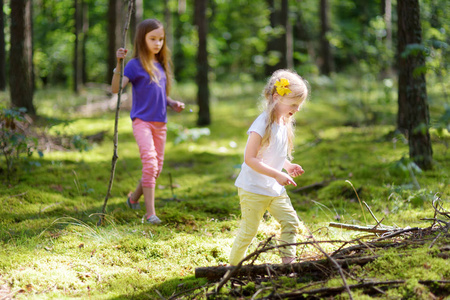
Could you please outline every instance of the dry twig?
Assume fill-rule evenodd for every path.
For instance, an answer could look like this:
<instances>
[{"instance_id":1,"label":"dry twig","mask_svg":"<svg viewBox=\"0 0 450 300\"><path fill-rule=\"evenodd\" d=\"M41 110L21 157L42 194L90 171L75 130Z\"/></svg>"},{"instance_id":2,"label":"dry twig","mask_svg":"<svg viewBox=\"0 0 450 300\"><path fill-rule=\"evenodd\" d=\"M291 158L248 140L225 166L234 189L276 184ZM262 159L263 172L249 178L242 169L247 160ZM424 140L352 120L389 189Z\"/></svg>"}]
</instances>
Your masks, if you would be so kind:
<instances>
[{"instance_id":1,"label":"dry twig","mask_svg":"<svg viewBox=\"0 0 450 300\"><path fill-rule=\"evenodd\" d=\"M117 151L118 145L118 123L120 107L121 98L122 90L123 74L124 66L124 61L122 58L120 61L122 66L120 72L119 89L116 110L115 116L114 143L114 150L112 160L111 173L107 192L105 197L103 206L99 221L97 225L103 224L104 220L104 216L106 212L106 207L108 199L109 198L113 183L116 164L118 157ZM123 34L122 45L125 49L126 45L126 38L129 25L133 8L133 0L128 0L128 13L124 28Z\"/></svg>"}]
</instances>

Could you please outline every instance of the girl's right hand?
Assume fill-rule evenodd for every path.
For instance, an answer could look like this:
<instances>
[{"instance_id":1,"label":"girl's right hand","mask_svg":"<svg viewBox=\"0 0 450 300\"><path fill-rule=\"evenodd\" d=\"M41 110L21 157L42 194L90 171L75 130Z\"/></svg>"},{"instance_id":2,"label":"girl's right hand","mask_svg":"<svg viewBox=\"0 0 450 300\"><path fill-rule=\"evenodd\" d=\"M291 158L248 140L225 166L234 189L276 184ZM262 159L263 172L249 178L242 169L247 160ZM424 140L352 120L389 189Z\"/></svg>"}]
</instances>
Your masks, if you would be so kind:
<instances>
[{"instance_id":1,"label":"girl's right hand","mask_svg":"<svg viewBox=\"0 0 450 300\"><path fill-rule=\"evenodd\" d=\"M286 185L292 184L293 186L297 186L297 185L293 179L287 174L282 172L280 172L275 178L278 183L283 186L288 186Z\"/></svg>"},{"instance_id":2,"label":"girl's right hand","mask_svg":"<svg viewBox=\"0 0 450 300\"><path fill-rule=\"evenodd\" d=\"M124 59L126 57L127 53L128 50L123 48L119 48L116 53L117 60Z\"/></svg>"}]
</instances>

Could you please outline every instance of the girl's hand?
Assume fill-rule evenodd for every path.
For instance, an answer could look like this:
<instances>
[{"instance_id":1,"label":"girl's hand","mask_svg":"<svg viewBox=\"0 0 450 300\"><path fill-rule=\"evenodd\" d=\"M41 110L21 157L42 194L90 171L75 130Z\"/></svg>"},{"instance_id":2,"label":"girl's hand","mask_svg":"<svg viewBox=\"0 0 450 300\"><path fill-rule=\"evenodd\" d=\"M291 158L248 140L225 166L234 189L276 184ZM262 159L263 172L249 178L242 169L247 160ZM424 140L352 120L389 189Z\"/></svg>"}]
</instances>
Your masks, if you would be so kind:
<instances>
[{"instance_id":1,"label":"girl's hand","mask_svg":"<svg viewBox=\"0 0 450 300\"><path fill-rule=\"evenodd\" d=\"M291 184L294 186L298 186L297 185L293 179L287 174L282 172L280 172L275 178L278 183L283 186L285 186Z\"/></svg>"},{"instance_id":2,"label":"girl's hand","mask_svg":"<svg viewBox=\"0 0 450 300\"><path fill-rule=\"evenodd\" d=\"M289 164L284 166L289 175L293 177L301 176L305 171L304 171L300 165L296 164Z\"/></svg>"},{"instance_id":3,"label":"girl's hand","mask_svg":"<svg viewBox=\"0 0 450 300\"><path fill-rule=\"evenodd\" d=\"M184 110L185 106L186 105L182 102L178 101L173 101L173 100L169 102L169 107L170 105L171 109L178 113Z\"/></svg>"},{"instance_id":4,"label":"girl's hand","mask_svg":"<svg viewBox=\"0 0 450 300\"><path fill-rule=\"evenodd\" d=\"M117 60L119 61L121 59L125 59L128 50L123 48L119 48L116 53Z\"/></svg>"}]
</instances>

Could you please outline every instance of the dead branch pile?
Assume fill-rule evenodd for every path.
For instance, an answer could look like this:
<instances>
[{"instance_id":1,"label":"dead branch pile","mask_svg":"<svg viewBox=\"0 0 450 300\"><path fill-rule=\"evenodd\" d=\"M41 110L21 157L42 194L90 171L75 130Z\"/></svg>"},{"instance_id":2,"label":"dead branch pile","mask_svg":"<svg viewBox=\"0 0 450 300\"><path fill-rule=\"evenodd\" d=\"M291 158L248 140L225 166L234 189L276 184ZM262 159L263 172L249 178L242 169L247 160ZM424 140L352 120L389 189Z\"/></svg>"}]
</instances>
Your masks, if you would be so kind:
<instances>
[{"instance_id":1,"label":"dead branch pile","mask_svg":"<svg viewBox=\"0 0 450 300\"><path fill-rule=\"evenodd\" d=\"M270 246L270 238L260 245L258 249L246 257L236 266L199 267L195 271L196 277L204 277L214 284L214 288L205 293L206 287L211 287L212 283L203 287L203 292L186 296L185 291L173 296L169 299L180 299L184 297L191 299L198 297L220 297L221 289L228 288L228 294L238 298L247 296L254 299L260 294L259 299L313 299L331 297L344 293L348 294L350 299L354 299L352 292L358 290L370 295L385 294L386 290L404 285L407 280L401 279L388 281L363 278L356 278L352 270L356 266L363 266L378 259L377 250L393 248L398 249L412 249L426 245L430 248L438 244L439 251L433 255L446 259L450 258L450 245L443 243L437 243L440 239L449 241L450 235L450 212L444 210L440 200L437 196L432 204L435 211L434 217L422 220L433 222L431 226L424 228L395 228L382 225L371 212L377 224L360 228L353 225L337 224L329 225L345 229L369 232L370 235L349 241L338 241L334 240L318 241L313 238L305 242L297 243L295 245L310 245L319 250L323 255L322 259L302 261L292 264L274 264L254 265L255 261L261 253L277 249L287 245ZM438 295L448 295L450 286L450 279L440 280L419 280L420 284L428 286ZM296 283L306 283L300 288L290 290L284 285L281 276L296 279ZM337 276L342 279L342 285L337 287L327 287L326 283ZM322 247L325 243L335 245L337 250L328 254ZM357 280L359 284L347 284L346 278ZM254 283L254 290L247 288L250 282ZM403 251L399 256L408 256L408 251ZM263 292L270 295L261 298Z\"/></svg>"}]
</instances>

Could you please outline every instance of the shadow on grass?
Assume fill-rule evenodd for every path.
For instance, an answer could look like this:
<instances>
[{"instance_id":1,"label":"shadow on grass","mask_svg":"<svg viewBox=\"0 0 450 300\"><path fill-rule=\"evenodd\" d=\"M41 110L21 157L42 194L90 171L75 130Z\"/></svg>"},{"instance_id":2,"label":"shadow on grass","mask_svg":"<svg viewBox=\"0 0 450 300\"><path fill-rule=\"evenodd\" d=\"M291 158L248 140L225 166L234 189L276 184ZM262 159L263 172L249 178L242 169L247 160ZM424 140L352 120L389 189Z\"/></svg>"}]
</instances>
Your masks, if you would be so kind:
<instances>
[{"instance_id":1,"label":"shadow on grass","mask_svg":"<svg viewBox=\"0 0 450 300\"><path fill-rule=\"evenodd\" d=\"M178 296L195 296L193 295L201 296L205 294L207 286L212 286L215 284L213 283L208 284L208 281L204 278L197 279L195 276L188 276L180 278L173 278L169 280L165 280L162 284L157 285L143 292L136 294L125 294L112 298L117 300L122 299L162 299L161 296L165 299L168 299L172 297L176 300Z\"/></svg>"},{"instance_id":2,"label":"shadow on grass","mask_svg":"<svg viewBox=\"0 0 450 300\"><path fill-rule=\"evenodd\" d=\"M0 191L1 202L3 206L0 210L1 215L0 240L6 243L17 240L24 240L39 236L42 232L47 231L51 234L65 229L69 225L62 222L52 223L59 218L72 218L86 224L91 227L95 227L102 210L110 174L110 162L105 160L101 162L78 162L66 159L57 162L42 160L34 160L40 163L40 167L34 167L27 172L22 172L9 190ZM205 152L203 153L190 153L178 160L176 156L172 161L167 162L159 184L167 185L163 190L158 188L156 207L166 225L176 230L183 228L188 231L196 229L196 220L204 220L209 217L226 218L239 210L238 202L229 200L236 197L232 176L234 160L239 159L234 155L218 154ZM111 216L118 225L129 224L133 226L140 223L142 217L145 213L144 207L138 211L130 210L125 204L127 191L134 189L135 184L141 173L140 158L127 158L125 164L118 163L112 193L107 204L107 215ZM183 184L175 189L177 200L169 199L174 196L167 186L169 172L173 172L177 179L183 180ZM195 181L181 177L186 172L194 173ZM224 166L224 171L220 172L217 162ZM205 172L211 173L204 177Z\"/></svg>"}]
</instances>

